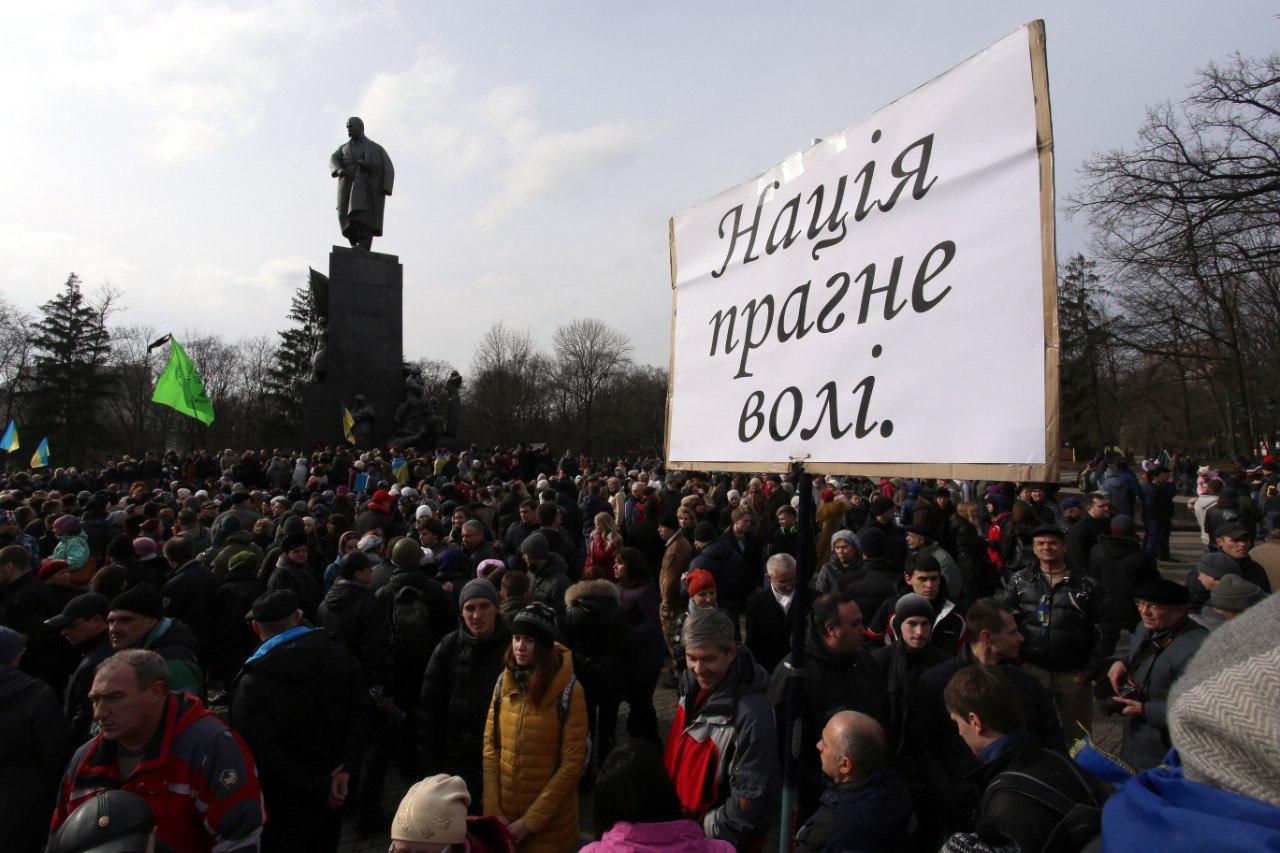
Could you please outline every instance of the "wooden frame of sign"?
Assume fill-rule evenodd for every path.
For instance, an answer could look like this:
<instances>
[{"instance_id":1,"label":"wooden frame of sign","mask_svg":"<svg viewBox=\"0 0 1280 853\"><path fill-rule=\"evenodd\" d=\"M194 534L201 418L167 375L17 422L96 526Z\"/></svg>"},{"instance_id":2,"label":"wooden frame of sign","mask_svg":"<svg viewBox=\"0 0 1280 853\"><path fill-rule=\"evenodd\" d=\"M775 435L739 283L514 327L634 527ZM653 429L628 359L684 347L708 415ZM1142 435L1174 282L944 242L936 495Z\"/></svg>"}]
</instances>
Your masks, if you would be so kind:
<instances>
[{"instance_id":1,"label":"wooden frame of sign","mask_svg":"<svg viewBox=\"0 0 1280 853\"><path fill-rule=\"evenodd\" d=\"M1056 482L1059 476L1060 416L1058 306L1053 137L1046 52L1045 29L1043 19L1028 23L1031 71L1035 106L1036 140L1039 158L1042 280L1044 335L1045 425L1045 462L1041 464L908 463L904 462L846 463L801 461L811 473L986 480L1008 480L1020 482ZM670 458L669 441L674 390L678 378L675 368L677 258L675 248L675 220L673 216L669 221L669 240L672 292L671 344L666 419L666 464L669 469L706 470L757 473L783 472L790 468L790 464L775 461L754 463L676 460Z\"/></svg>"}]
</instances>

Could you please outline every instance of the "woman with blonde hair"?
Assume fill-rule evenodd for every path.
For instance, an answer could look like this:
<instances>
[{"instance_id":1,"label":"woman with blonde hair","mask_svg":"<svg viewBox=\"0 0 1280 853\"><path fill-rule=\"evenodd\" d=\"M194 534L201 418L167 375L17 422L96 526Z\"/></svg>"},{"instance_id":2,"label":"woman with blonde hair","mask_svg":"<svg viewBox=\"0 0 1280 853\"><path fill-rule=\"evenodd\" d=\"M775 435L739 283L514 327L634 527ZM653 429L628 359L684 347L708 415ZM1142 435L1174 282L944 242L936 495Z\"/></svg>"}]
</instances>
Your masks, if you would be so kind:
<instances>
[{"instance_id":1,"label":"woman with blonde hair","mask_svg":"<svg viewBox=\"0 0 1280 853\"><path fill-rule=\"evenodd\" d=\"M612 515L605 512L598 512L594 518L594 527L587 545L587 556L583 573L583 579L605 579L611 581L615 581L614 566L614 557L623 546L623 535Z\"/></svg>"},{"instance_id":2,"label":"woman with blonde hair","mask_svg":"<svg viewBox=\"0 0 1280 853\"><path fill-rule=\"evenodd\" d=\"M572 656L566 648L555 641L556 613L550 606L536 601L518 612L511 623L512 638L502 674L498 678L485 730L483 761L484 814L497 816L507 827L520 853L559 853L577 848L579 839L578 783L584 771L587 757L587 714L583 689L573 674Z\"/></svg>"}]
</instances>

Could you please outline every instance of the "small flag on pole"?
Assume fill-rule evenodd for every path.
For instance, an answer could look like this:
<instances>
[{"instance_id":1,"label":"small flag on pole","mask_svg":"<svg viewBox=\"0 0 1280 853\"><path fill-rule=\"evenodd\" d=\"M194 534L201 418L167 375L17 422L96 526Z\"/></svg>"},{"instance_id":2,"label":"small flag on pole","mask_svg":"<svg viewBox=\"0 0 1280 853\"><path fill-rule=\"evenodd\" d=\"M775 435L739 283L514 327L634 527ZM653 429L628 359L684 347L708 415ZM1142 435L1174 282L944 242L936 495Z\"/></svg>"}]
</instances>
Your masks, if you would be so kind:
<instances>
[{"instance_id":1,"label":"small flag on pole","mask_svg":"<svg viewBox=\"0 0 1280 853\"><path fill-rule=\"evenodd\" d=\"M354 445L356 441L354 436L353 429L355 422L350 410L345 405L342 401L341 405L343 433L346 441Z\"/></svg>"},{"instance_id":2,"label":"small flag on pole","mask_svg":"<svg viewBox=\"0 0 1280 853\"><path fill-rule=\"evenodd\" d=\"M393 479L400 484L407 484L409 476L409 470L406 459L400 458L393 458L392 463L392 467Z\"/></svg>"},{"instance_id":3,"label":"small flag on pole","mask_svg":"<svg viewBox=\"0 0 1280 853\"><path fill-rule=\"evenodd\" d=\"M32 457L30 467L34 469L48 467L49 454L48 447L48 438L44 437Z\"/></svg>"},{"instance_id":4,"label":"small flag on pole","mask_svg":"<svg viewBox=\"0 0 1280 853\"><path fill-rule=\"evenodd\" d=\"M0 448L7 452L12 452L18 450L20 446L18 433L15 422L11 420L9 425L2 438L0 438Z\"/></svg>"},{"instance_id":5,"label":"small flag on pole","mask_svg":"<svg viewBox=\"0 0 1280 853\"><path fill-rule=\"evenodd\" d=\"M195 418L208 425L214 421L214 412L201 379L187 355L176 340L170 337L171 355L157 382L152 400Z\"/></svg>"}]
</instances>

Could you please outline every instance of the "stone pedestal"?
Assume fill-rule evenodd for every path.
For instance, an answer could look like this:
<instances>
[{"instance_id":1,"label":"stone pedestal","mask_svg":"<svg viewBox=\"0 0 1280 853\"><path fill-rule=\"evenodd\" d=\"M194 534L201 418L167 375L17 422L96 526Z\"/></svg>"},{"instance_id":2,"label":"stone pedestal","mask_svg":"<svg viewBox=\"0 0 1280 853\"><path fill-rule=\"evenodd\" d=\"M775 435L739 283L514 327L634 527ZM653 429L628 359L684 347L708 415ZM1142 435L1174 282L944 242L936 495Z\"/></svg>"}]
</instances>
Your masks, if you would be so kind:
<instances>
[{"instance_id":1,"label":"stone pedestal","mask_svg":"<svg viewBox=\"0 0 1280 853\"><path fill-rule=\"evenodd\" d=\"M402 287L403 270L397 256L334 246L329 258L329 282L327 372L325 382L305 385L303 393L303 448L309 448L317 444L337 444L344 441L341 417L342 402L354 409L354 396L361 393L377 413L372 435L374 443L381 442L394 431L394 413L404 396Z\"/></svg>"}]
</instances>

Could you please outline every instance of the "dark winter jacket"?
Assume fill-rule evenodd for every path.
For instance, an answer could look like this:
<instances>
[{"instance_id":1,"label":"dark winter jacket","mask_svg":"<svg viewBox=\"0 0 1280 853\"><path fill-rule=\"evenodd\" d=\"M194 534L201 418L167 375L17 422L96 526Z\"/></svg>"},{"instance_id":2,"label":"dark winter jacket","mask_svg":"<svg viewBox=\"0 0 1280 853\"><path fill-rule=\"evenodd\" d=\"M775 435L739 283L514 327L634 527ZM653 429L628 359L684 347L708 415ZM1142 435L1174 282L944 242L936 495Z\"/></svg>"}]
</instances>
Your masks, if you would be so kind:
<instances>
[{"instance_id":1,"label":"dark winter jacket","mask_svg":"<svg viewBox=\"0 0 1280 853\"><path fill-rule=\"evenodd\" d=\"M297 627L266 641L245 664L235 681L230 706L231 726L247 743L255 760L269 816L275 811L322 811L329 793L332 771L340 764L347 768L358 768L363 747L363 733L371 718L372 706L359 662L333 635L321 629Z\"/></svg>"},{"instance_id":2,"label":"dark winter jacket","mask_svg":"<svg viewBox=\"0 0 1280 853\"><path fill-rule=\"evenodd\" d=\"M563 617L565 610L564 595L571 583L566 562L558 553L553 550L548 554L548 559L540 567L531 570L531 587L529 596L530 600L544 603L552 607L559 617Z\"/></svg>"},{"instance_id":3,"label":"dark winter jacket","mask_svg":"<svg viewBox=\"0 0 1280 853\"><path fill-rule=\"evenodd\" d=\"M948 654L955 655L968 638L967 623L954 602L948 598L948 587L946 581L942 580L937 594L931 603L934 610L933 628L930 643ZM866 634L874 645L887 645L898 642L897 626L893 617L898 599L912 590L904 581L900 581L895 595L886 600L867 625Z\"/></svg>"},{"instance_id":4,"label":"dark winter jacket","mask_svg":"<svg viewBox=\"0 0 1280 853\"><path fill-rule=\"evenodd\" d=\"M196 636L198 657L202 663L209 664L213 640L213 608L216 586L211 570L202 561L193 558L176 567L167 579L161 592L165 615L178 620L187 625Z\"/></svg>"},{"instance_id":5,"label":"dark winter jacket","mask_svg":"<svg viewBox=\"0 0 1280 853\"><path fill-rule=\"evenodd\" d=\"M1024 660L1051 671L1093 671L1115 647L1115 631L1106 618L1103 588L1099 582L1085 574L1067 571L1063 580L1052 589L1039 567L1035 566L1017 572L1008 578L1003 601L1017 614L1020 629L1026 639L1022 652ZM1047 597L1049 602L1046 607L1041 601Z\"/></svg>"},{"instance_id":6,"label":"dark winter jacket","mask_svg":"<svg viewBox=\"0 0 1280 853\"><path fill-rule=\"evenodd\" d=\"M1120 758L1139 770L1158 766L1172 745L1168 730L1168 698L1174 684L1209 634L1208 630L1185 616L1179 623L1166 630L1151 634L1144 625L1139 625L1133 635L1129 654L1125 658L1129 670L1128 678L1137 688L1143 707L1143 715L1122 717L1123 741L1119 754Z\"/></svg>"},{"instance_id":7,"label":"dark winter jacket","mask_svg":"<svg viewBox=\"0 0 1280 853\"><path fill-rule=\"evenodd\" d=\"M911 709L911 697L914 693L916 682L923 673L934 666L947 662L954 656L931 644L919 651L910 650L900 641L871 651L871 657L884 676L887 689L891 725L887 732L891 743L898 744L898 754L903 754L903 736L907 729L907 718ZM895 632L899 629L901 620L894 617Z\"/></svg>"},{"instance_id":8,"label":"dark winter jacket","mask_svg":"<svg viewBox=\"0 0 1280 853\"><path fill-rule=\"evenodd\" d=\"M64 695L63 711L70 728L72 742L78 744L88 739L92 723L92 706L87 698L98 664L115 653L110 644L108 632L105 628L102 632L76 647L75 651L81 656L79 663L69 679Z\"/></svg>"},{"instance_id":9,"label":"dark winter jacket","mask_svg":"<svg viewBox=\"0 0 1280 853\"><path fill-rule=\"evenodd\" d=\"M916 684L911 714L907 722L907 746L911 753L913 770L912 787L922 790L927 801L942 804L934 820L948 831L972 828L971 819L978 792L966 778L978 765L973 753L960 736L944 705L943 693L947 684L961 668L975 665L969 645L965 644L955 659L933 667L921 675ZM1005 662L999 667L1010 678L1022 702L1025 725L1044 747L1066 753L1065 739L1057 710L1047 692L1034 675L1024 671L1014 662Z\"/></svg>"},{"instance_id":10,"label":"dark winter jacket","mask_svg":"<svg viewBox=\"0 0 1280 853\"><path fill-rule=\"evenodd\" d=\"M419 707L419 769L425 774L445 773L460 775L467 781L475 803L482 802L483 754L485 723L492 704L495 685L504 668L503 657L510 644L510 631L504 618L498 615L493 630L488 637L478 638L462 627L445 636L431 656L423 678Z\"/></svg>"},{"instance_id":11,"label":"dark winter jacket","mask_svg":"<svg viewBox=\"0 0 1280 853\"><path fill-rule=\"evenodd\" d=\"M1124 515L1131 517L1135 516L1136 499L1140 496L1140 485L1135 475L1126 468L1122 469L1112 467L1107 470L1105 478L1101 483L1100 490L1106 492L1111 498L1113 516Z\"/></svg>"},{"instance_id":12,"label":"dark winter jacket","mask_svg":"<svg viewBox=\"0 0 1280 853\"><path fill-rule=\"evenodd\" d=\"M860 781L829 784L821 796L819 809L798 831L795 848L796 853L844 853L855 850L865 853L893 853L901 849L913 816L912 799L903 778L893 768L885 768Z\"/></svg>"},{"instance_id":13,"label":"dark winter jacket","mask_svg":"<svg viewBox=\"0 0 1280 853\"><path fill-rule=\"evenodd\" d=\"M170 692L175 694L185 692L202 699L205 695L203 671L196 655L196 640L193 632L184 623L165 617L132 647L154 651L165 659L169 673L168 687Z\"/></svg>"},{"instance_id":14,"label":"dark winter jacket","mask_svg":"<svg viewBox=\"0 0 1280 853\"><path fill-rule=\"evenodd\" d=\"M749 650L740 645L724 679L701 706L694 708L700 691L693 672L684 672L678 686L678 699L663 759L685 813L701 823L705 837L726 840L743 850L765 835L774 820L780 785L776 731L767 691L770 678L755 662Z\"/></svg>"},{"instance_id":15,"label":"dark winter jacket","mask_svg":"<svg viewBox=\"0 0 1280 853\"><path fill-rule=\"evenodd\" d=\"M710 572L715 579L718 599L724 603L737 602L745 597L751 586L746 570L745 561L734 545L721 536L704 545L693 557L689 569L703 569Z\"/></svg>"},{"instance_id":16,"label":"dark winter jacket","mask_svg":"<svg viewBox=\"0 0 1280 853\"><path fill-rule=\"evenodd\" d=\"M0 664L0 792L0 848L17 853L42 850L49 831L49 822L57 799L59 779L69 753L68 728L56 695L49 685L19 670Z\"/></svg>"},{"instance_id":17,"label":"dark winter jacket","mask_svg":"<svg viewBox=\"0 0 1280 853\"><path fill-rule=\"evenodd\" d=\"M1110 536L1110 521L1096 519L1086 513L1083 517L1068 529L1066 536L1067 558L1069 564L1089 571L1091 575L1100 580L1100 576L1092 571L1092 553L1099 539L1104 536Z\"/></svg>"},{"instance_id":18,"label":"dark winter jacket","mask_svg":"<svg viewBox=\"0 0 1280 853\"><path fill-rule=\"evenodd\" d=\"M896 601L903 593L899 592L902 577L885 558L873 558L865 561L857 568L840 576L837 582L838 590L852 595L858 605L864 621L873 619L887 601Z\"/></svg>"},{"instance_id":19,"label":"dark winter jacket","mask_svg":"<svg viewBox=\"0 0 1280 853\"><path fill-rule=\"evenodd\" d=\"M819 568L814 584L815 594L820 595L831 591L837 587L839 581L846 575L857 571L863 564L863 558L855 551L852 561L842 562L837 555L833 552L828 560Z\"/></svg>"},{"instance_id":20,"label":"dark winter jacket","mask_svg":"<svg viewBox=\"0 0 1280 853\"><path fill-rule=\"evenodd\" d=\"M255 600L266 591L263 582L258 579L255 565L246 565L229 574L215 594L213 609L213 638L212 668L225 684L230 684L244 662L258 646L259 641L251 626L244 620Z\"/></svg>"},{"instance_id":21,"label":"dark winter jacket","mask_svg":"<svg viewBox=\"0 0 1280 853\"><path fill-rule=\"evenodd\" d=\"M314 622L321 599L320 585L308 566L297 563L282 553L276 563L276 567L267 582L267 590L287 589L293 591L298 596L300 608L306 621Z\"/></svg>"},{"instance_id":22,"label":"dark winter jacket","mask_svg":"<svg viewBox=\"0 0 1280 853\"><path fill-rule=\"evenodd\" d=\"M19 663L22 671L47 682L57 690L61 690L76 663L75 653L56 630L46 625L44 621L62 612L63 602L59 594L33 573L27 572L0 588L0 623L26 637L26 650Z\"/></svg>"},{"instance_id":23,"label":"dark winter jacket","mask_svg":"<svg viewBox=\"0 0 1280 853\"><path fill-rule=\"evenodd\" d=\"M392 694L392 662L388 624L385 614L368 585L355 580L339 579L334 584L319 607L317 617L321 626L334 634L360 662L364 670L366 681L370 687L382 686L387 696Z\"/></svg>"},{"instance_id":24,"label":"dark winter jacket","mask_svg":"<svg viewBox=\"0 0 1280 853\"><path fill-rule=\"evenodd\" d=\"M625 678L631 640L631 633L621 606L621 595L613 582L600 579L579 582L569 587L565 594L566 610L562 628L563 643L573 652L574 672L595 702L609 697L621 699L625 690Z\"/></svg>"},{"instance_id":25,"label":"dark winter jacket","mask_svg":"<svg viewBox=\"0 0 1280 853\"><path fill-rule=\"evenodd\" d=\"M1155 556L1144 552L1138 539L1127 536L1102 535L1098 538L1090 556L1089 575L1101 582L1105 597L1105 620L1119 630L1133 631L1139 617L1132 590L1147 581L1158 580L1160 576Z\"/></svg>"},{"instance_id":26,"label":"dark winter jacket","mask_svg":"<svg viewBox=\"0 0 1280 853\"><path fill-rule=\"evenodd\" d=\"M440 640L458 627L459 610L450 594L436 581L430 578L416 567L409 568L395 567L386 584L376 591L375 599L382 607L387 626L393 626L392 612L396 593L405 586L410 586L421 592L429 608L429 617L433 638L431 647L424 656L408 652L402 647L397 646L394 630L391 631L391 653L398 670L404 666L410 666L420 673ZM414 679L413 691L420 690Z\"/></svg>"},{"instance_id":27,"label":"dark winter jacket","mask_svg":"<svg viewBox=\"0 0 1280 853\"><path fill-rule=\"evenodd\" d=\"M1244 559L1238 560L1239 568L1236 573L1265 592L1272 593L1270 581L1265 569L1247 555ZM1190 593L1190 602L1189 609L1191 613L1198 614L1209 601L1210 593L1199 580L1199 570L1194 565L1189 572L1185 581L1185 585Z\"/></svg>"},{"instance_id":28,"label":"dark winter jacket","mask_svg":"<svg viewBox=\"0 0 1280 853\"><path fill-rule=\"evenodd\" d=\"M770 673L789 654L791 629L790 615L782 609L771 589L764 589L755 593L749 598L745 609L746 623L745 643L751 650L758 663Z\"/></svg>"}]
</instances>

